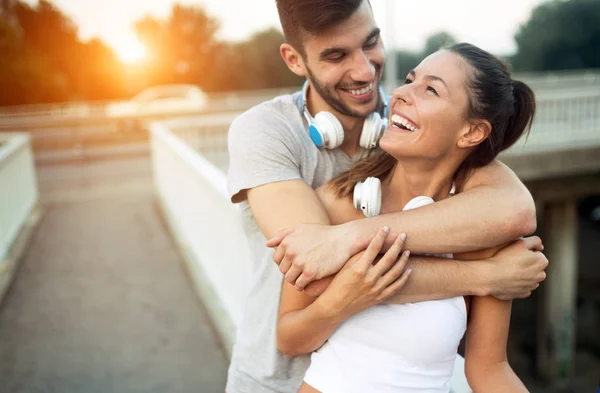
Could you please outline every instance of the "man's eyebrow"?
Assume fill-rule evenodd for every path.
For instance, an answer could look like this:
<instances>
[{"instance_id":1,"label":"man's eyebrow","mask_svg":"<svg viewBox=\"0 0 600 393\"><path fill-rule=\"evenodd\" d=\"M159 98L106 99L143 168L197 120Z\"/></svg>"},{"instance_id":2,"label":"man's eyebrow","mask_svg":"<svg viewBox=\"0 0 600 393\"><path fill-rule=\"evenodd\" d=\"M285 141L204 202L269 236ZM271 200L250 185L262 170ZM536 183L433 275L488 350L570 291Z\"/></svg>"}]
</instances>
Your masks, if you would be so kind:
<instances>
[{"instance_id":1,"label":"man's eyebrow","mask_svg":"<svg viewBox=\"0 0 600 393\"><path fill-rule=\"evenodd\" d=\"M442 83L446 88L447 89L448 87L444 80L440 77L433 75L427 75L423 78L426 80L431 81L438 81ZM410 71L409 74L413 76L413 78L416 78L416 73L414 69Z\"/></svg>"},{"instance_id":2,"label":"man's eyebrow","mask_svg":"<svg viewBox=\"0 0 600 393\"><path fill-rule=\"evenodd\" d=\"M320 52L319 57L320 59L324 59L333 54L342 53L347 51L347 49L342 47L333 47L325 49L324 50ZM369 34L364 41L364 45L370 42L373 38L379 35L380 35L380 28L374 28Z\"/></svg>"},{"instance_id":3,"label":"man's eyebrow","mask_svg":"<svg viewBox=\"0 0 600 393\"><path fill-rule=\"evenodd\" d=\"M381 31L380 28L374 28L364 41L364 44L368 44L371 40L377 36L379 36Z\"/></svg>"}]
</instances>

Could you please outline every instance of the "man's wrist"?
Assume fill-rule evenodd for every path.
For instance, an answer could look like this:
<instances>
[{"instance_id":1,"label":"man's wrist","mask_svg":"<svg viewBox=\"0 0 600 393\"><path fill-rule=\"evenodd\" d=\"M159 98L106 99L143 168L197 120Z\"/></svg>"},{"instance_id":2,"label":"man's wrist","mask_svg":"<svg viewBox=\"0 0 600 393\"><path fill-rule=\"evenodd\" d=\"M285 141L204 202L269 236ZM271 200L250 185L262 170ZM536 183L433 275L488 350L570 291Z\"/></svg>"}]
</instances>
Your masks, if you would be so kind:
<instances>
[{"instance_id":1,"label":"man's wrist","mask_svg":"<svg viewBox=\"0 0 600 393\"><path fill-rule=\"evenodd\" d=\"M370 241L367 235L360 230L359 222L362 220L354 220L340 225L346 233L347 238L350 239L351 245L349 258L363 250L366 249Z\"/></svg>"},{"instance_id":2,"label":"man's wrist","mask_svg":"<svg viewBox=\"0 0 600 393\"><path fill-rule=\"evenodd\" d=\"M492 294L492 290L494 283L493 262L487 259L479 261L473 262L473 265L476 270L477 279L476 280L478 283L473 294L475 296L489 296Z\"/></svg>"}]
</instances>

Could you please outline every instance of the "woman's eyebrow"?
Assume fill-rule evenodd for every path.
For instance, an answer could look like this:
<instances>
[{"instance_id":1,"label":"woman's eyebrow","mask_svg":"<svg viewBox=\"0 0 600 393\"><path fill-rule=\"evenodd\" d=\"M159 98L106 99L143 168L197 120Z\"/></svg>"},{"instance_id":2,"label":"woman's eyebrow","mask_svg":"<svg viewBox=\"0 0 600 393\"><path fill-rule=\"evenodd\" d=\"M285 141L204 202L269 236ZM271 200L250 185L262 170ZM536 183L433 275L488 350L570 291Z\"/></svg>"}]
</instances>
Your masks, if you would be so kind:
<instances>
[{"instance_id":1,"label":"woman's eyebrow","mask_svg":"<svg viewBox=\"0 0 600 393\"><path fill-rule=\"evenodd\" d=\"M442 83L447 89L448 87L444 80L440 77L433 75L427 75L423 78L428 81L438 81ZM414 70L412 70L408 73L414 77L412 78L416 78L416 71Z\"/></svg>"}]
</instances>

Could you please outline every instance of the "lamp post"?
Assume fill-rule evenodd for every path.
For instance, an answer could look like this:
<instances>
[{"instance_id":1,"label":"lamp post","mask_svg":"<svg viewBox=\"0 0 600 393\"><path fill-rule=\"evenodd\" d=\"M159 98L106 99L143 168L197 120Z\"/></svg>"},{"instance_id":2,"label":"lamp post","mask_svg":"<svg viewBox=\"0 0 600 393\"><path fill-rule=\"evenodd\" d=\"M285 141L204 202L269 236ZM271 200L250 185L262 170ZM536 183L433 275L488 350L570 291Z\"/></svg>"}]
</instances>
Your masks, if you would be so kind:
<instances>
[{"instance_id":1,"label":"lamp post","mask_svg":"<svg viewBox=\"0 0 600 393\"><path fill-rule=\"evenodd\" d=\"M395 86L397 79L397 67L396 50L394 40L395 35L394 22L394 0L386 0L385 7L386 12L385 29L386 28L384 41L387 53L385 69L385 84L384 89L388 94L392 93L396 86Z\"/></svg>"}]
</instances>

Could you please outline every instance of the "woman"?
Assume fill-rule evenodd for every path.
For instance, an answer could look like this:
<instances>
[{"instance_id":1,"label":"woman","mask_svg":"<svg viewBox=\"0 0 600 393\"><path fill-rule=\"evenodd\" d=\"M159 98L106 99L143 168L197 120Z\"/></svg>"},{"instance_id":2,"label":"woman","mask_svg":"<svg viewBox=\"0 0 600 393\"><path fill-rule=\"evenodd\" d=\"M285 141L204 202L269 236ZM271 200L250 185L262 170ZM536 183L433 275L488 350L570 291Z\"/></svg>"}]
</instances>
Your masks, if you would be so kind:
<instances>
[{"instance_id":1,"label":"woman","mask_svg":"<svg viewBox=\"0 0 600 393\"><path fill-rule=\"evenodd\" d=\"M356 186L362 187L366 199L363 181L367 180L371 188L381 181L381 213L403 210L420 201L439 201L458 191L475 168L488 164L503 150L513 145L531 125L535 111L534 93L524 83L512 80L504 63L483 50L468 44L458 44L429 56L408 75L404 85L395 91L391 102L389 126L380 142L383 153L360 162L352 169L317 190L334 225L362 218L364 213L355 208L352 197ZM343 322L324 345L312 354L311 363L299 392L403 392L447 393L459 342L466 331L465 371L470 385L477 392L523 392L527 390L508 365L506 351L511 303L491 297L477 297L469 300L462 297L402 305L381 304L361 298L360 288L347 292L352 279L347 266L334 279L317 301L338 314ZM315 301L286 282L283 289L278 326L278 342L280 346L292 336L301 334L302 326L289 316ZM394 263L402 247L404 236L399 236L394 245L377 264L368 267L384 275L388 269L402 269L409 253L404 253L399 263ZM365 255L379 252L389 230L382 230L370 245ZM495 253L496 249L454 256L460 259L489 257ZM409 274L408 269L399 281L385 284L403 285ZM379 300L386 297L387 288L380 288Z\"/></svg>"}]
</instances>

